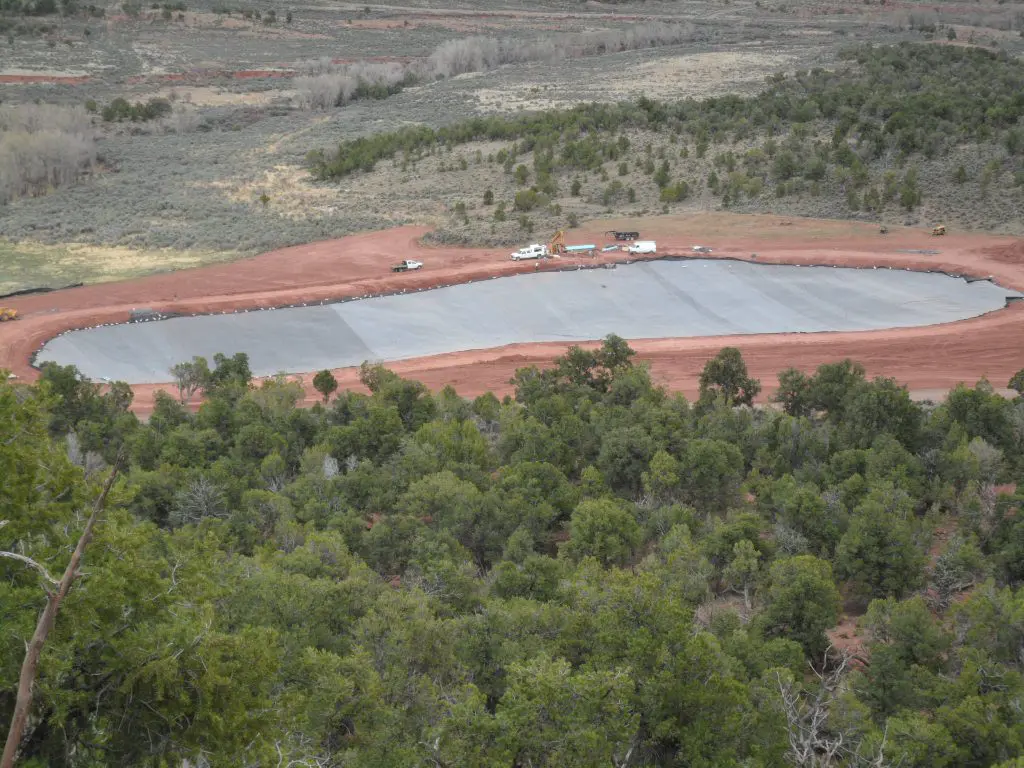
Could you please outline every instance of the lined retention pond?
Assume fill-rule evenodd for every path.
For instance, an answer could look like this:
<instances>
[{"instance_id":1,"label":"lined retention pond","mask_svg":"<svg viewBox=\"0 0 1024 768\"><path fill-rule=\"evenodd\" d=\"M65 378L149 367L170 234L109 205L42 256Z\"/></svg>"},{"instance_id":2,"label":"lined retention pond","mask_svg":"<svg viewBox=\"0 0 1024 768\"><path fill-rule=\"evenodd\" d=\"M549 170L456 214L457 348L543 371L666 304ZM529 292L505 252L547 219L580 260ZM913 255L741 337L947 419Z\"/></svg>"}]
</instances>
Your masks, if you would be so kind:
<instances>
[{"instance_id":1,"label":"lined retention pond","mask_svg":"<svg viewBox=\"0 0 1024 768\"><path fill-rule=\"evenodd\" d=\"M255 376L333 368L526 342L572 342L599 339L613 332L627 339L797 332L852 331L929 325L965 319L1002 308L1008 300L1022 295L987 281L970 281L941 274L900 270L766 265L724 260L644 261L611 269L591 269L525 274L430 290L305 307L165 319L71 331L47 342L35 359L75 365L88 377L139 383L168 381L170 366L198 355L247 353Z\"/></svg>"}]
</instances>

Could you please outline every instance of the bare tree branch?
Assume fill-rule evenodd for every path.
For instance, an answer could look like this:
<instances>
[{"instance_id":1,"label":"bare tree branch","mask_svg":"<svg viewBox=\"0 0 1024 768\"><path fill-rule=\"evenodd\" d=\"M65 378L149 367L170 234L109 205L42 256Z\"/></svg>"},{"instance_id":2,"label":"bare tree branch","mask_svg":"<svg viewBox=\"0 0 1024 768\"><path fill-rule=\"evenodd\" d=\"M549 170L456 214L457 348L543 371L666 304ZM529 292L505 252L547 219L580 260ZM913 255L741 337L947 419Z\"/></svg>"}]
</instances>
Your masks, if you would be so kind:
<instances>
[{"instance_id":1,"label":"bare tree branch","mask_svg":"<svg viewBox=\"0 0 1024 768\"><path fill-rule=\"evenodd\" d=\"M786 757L791 764L800 768L826 768L839 765L843 758L859 755L860 745L853 746L848 744L844 734L830 728L831 710L837 695L844 685L847 670L852 657L847 653L842 653L834 667L826 670L824 664L822 670L811 668L818 681L816 691L808 692L789 680L784 680L780 673L776 672L776 681L786 718L789 747ZM882 754L880 750L876 760L883 761ZM880 766L886 763L878 762Z\"/></svg>"},{"instance_id":2,"label":"bare tree branch","mask_svg":"<svg viewBox=\"0 0 1024 768\"><path fill-rule=\"evenodd\" d=\"M57 591L47 590L46 604L39 618L34 634L27 648L20 675L15 707L0 764L0 768L13 768L31 708L34 684L41 653L49 633L52 629L62 602L80 574L80 566L85 550L92 538L95 525L100 513L104 509L108 495L118 474L122 456L118 456L88 519L65 571L59 582L54 582Z\"/></svg>"},{"instance_id":3,"label":"bare tree branch","mask_svg":"<svg viewBox=\"0 0 1024 768\"><path fill-rule=\"evenodd\" d=\"M52 576L43 565L31 558L17 553L6 551L0 551L0 558L5 558L15 560L24 564L31 568L35 569L44 579L50 586L59 586L59 581Z\"/></svg>"}]
</instances>

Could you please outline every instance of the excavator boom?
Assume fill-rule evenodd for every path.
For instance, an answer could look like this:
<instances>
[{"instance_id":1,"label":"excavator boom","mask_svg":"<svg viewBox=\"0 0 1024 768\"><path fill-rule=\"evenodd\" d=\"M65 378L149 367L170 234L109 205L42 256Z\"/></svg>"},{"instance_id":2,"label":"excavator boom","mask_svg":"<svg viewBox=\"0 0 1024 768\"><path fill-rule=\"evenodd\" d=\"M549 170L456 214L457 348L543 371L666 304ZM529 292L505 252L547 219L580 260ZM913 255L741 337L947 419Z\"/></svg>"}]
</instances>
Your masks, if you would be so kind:
<instances>
[{"instance_id":1,"label":"excavator boom","mask_svg":"<svg viewBox=\"0 0 1024 768\"><path fill-rule=\"evenodd\" d=\"M565 238L565 232L560 230L553 237L548 246L549 253L552 255L559 255L565 253L566 249Z\"/></svg>"}]
</instances>

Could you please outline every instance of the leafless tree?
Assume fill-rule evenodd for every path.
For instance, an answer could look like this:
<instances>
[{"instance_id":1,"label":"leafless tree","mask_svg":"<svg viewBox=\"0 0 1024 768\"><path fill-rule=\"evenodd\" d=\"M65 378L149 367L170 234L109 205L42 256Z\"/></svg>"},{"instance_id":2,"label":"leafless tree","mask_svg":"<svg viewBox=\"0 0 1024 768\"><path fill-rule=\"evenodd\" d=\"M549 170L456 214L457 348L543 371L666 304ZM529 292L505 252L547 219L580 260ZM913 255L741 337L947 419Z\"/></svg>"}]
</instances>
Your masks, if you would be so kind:
<instances>
[{"instance_id":1,"label":"leafless tree","mask_svg":"<svg viewBox=\"0 0 1024 768\"><path fill-rule=\"evenodd\" d=\"M400 83L411 74L411 70L395 62L384 63L363 61L347 64L335 64L326 57L299 65L298 70L308 73L294 79L293 86L297 92L296 100L301 109L320 110L346 105L351 100L361 86L390 88Z\"/></svg>"},{"instance_id":2,"label":"leafless tree","mask_svg":"<svg viewBox=\"0 0 1024 768\"><path fill-rule=\"evenodd\" d=\"M71 183L96 162L97 154L94 131L91 119L84 109L44 105L26 104L13 106L0 105L0 205L18 197L41 194L53 187Z\"/></svg>"},{"instance_id":3,"label":"leafless tree","mask_svg":"<svg viewBox=\"0 0 1024 768\"><path fill-rule=\"evenodd\" d=\"M92 451L83 451L76 433L72 431L68 433L65 439L66 451L70 461L84 470L86 476L89 477L102 470L107 466L101 455Z\"/></svg>"},{"instance_id":4,"label":"leafless tree","mask_svg":"<svg viewBox=\"0 0 1024 768\"><path fill-rule=\"evenodd\" d=\"M326 454L323 459L323 473L325 478L330 479L338 475L340 471L340 466L338 460L329 454Z\"/></svg>"},{"instance_id":5,"label":"leafless tree","mask_svg":"<svg viewBox=\"0 0 1024 768\"><path fill-rule=\"evenodd\" d=\"M349 101L356 90L357 84L353 79L345 75L336 73L324 73L319 75L298 77L293 80L293 86L297 93L296 101L299 107L308 110L323 110L343 105Z\"/></svg>"},{"instance_id":6,"label":"leafless tree","mask_svg":"<svg viewBox=\"0 0 1024 768\"><path fill-rule=\"evenodd\" d=\"M803 554L809 551L810 545L806 537L798 531L785 525L786 524L780 522L775 525L774 529L775 539L780 552L788 556Z\"/></svg>"},{"instance_id":7,"label":"leafless tree","mask_svg":"<svg viewBox=\"0 0 1024 768\"><path fill-rule=\"evenodd\" d=\"M789 748L786 754L787 761L797 768L829 768L840 765L859 766L866 768L888 768L891 764L884 756L886 737L884 733L880 745L869 754L865 752L862 742L832 727L831 715L838 696L844 688L852 655L844 652L824 671L812 669L818 682L811 691L776 671L776 682L787 724ZM826 661L832 651L831 646L826 652Z\"/></svg>"},{"instance_id":8,"label":"leafless tree","mask_svg":"<svg viewBox=\"0 0 1024 768\"><path fill-rule=\"evenodd\" d=\"M954 596L984 580L986 568L976 559L962 556L968 543L958 535L952 538L946 548L938 557L932 570L928 599L934 609L941 612L948 608ZM981 552L976 552L979 558Z\"/></svg>"},{"instance_id":9,"label":"leafless tree","mask_svg":"<svg viewBox=\"0 0 1024 768\"><path fill-rule=\"evenodd\" d=\"M348 103L361 85L392 87L408 79L421 80L443 79L476 72L485 72L509 64L529 62L553 62L566 59L676 44L693 40L697 29L691 24L646 23L624 29L550 36L529 42L481 36L450 40L440 44L427 58L404 65L363 61L338 65L326 57L301 63L297 68L302 74L293 80L298 106L309 110L327 109Z\"/></svg>"},{"instance_id":10,"label":"leafless tree","mask_svg":"<svg viewBox=\"0 0 1024 768\"><path fill-rule=\"evenodd\" d=\"M0 768L13 768L31 709L34 685L41 653L49 633L53 627L61 605L80 573L81 562L85 551L92 538L99 515L105 507L107 496L119 472L120 456L115 463L97 499L61 579L57 580L50 575L45 567L27 556L12 552L0 551L0 557L18 561L37 571L41 578L46 595L46 604L40 616L33 636L28 644L21 669L14 712L0 764ZM7 522L0 520L0 528Z\"/></svg>"},{"instance_id":11,"label":"leafless tree","mask_svg":"<svg viewBox=\"0 0 1024 768\"><path fill-rule=\"evenodd\" d=\"M202 122L200 115L196 110L188 107L181 106L173 110L170 115L158 121L158 127L161 132L181 135L195 132L199 127Z\"/></svg>"},{"instance_id":12,"label":"leafless tree","mask_svg":"<svg viewBox=\"0 0 1024 768\"><path fill-rule=\"evenodd\" d=\"M206 477L202 476L191 482L175 496L174 507L169 516L169 522L176 527L191 523L196 523L208 517L223 517L226 513L223 491Z\"/></svg>"}]
</instances>

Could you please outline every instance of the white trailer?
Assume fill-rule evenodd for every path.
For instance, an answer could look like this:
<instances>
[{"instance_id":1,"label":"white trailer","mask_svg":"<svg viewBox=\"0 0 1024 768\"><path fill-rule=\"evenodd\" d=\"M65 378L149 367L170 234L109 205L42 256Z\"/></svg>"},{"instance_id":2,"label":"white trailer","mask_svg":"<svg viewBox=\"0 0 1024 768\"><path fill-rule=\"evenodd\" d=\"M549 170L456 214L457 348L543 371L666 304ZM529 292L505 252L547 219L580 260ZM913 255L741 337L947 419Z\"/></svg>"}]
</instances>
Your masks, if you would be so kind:
<instances>
[{"instance_id":1,"label":"white trailer","mask_svg":"<svg viewBox=\"0 0 1024 768\"><path fill-rule=\"evenodd\" d=\"M656 241L635 241L629 245L627 250L631 254L652 254L656 253Z\"/></svg>"}]
</instances>

